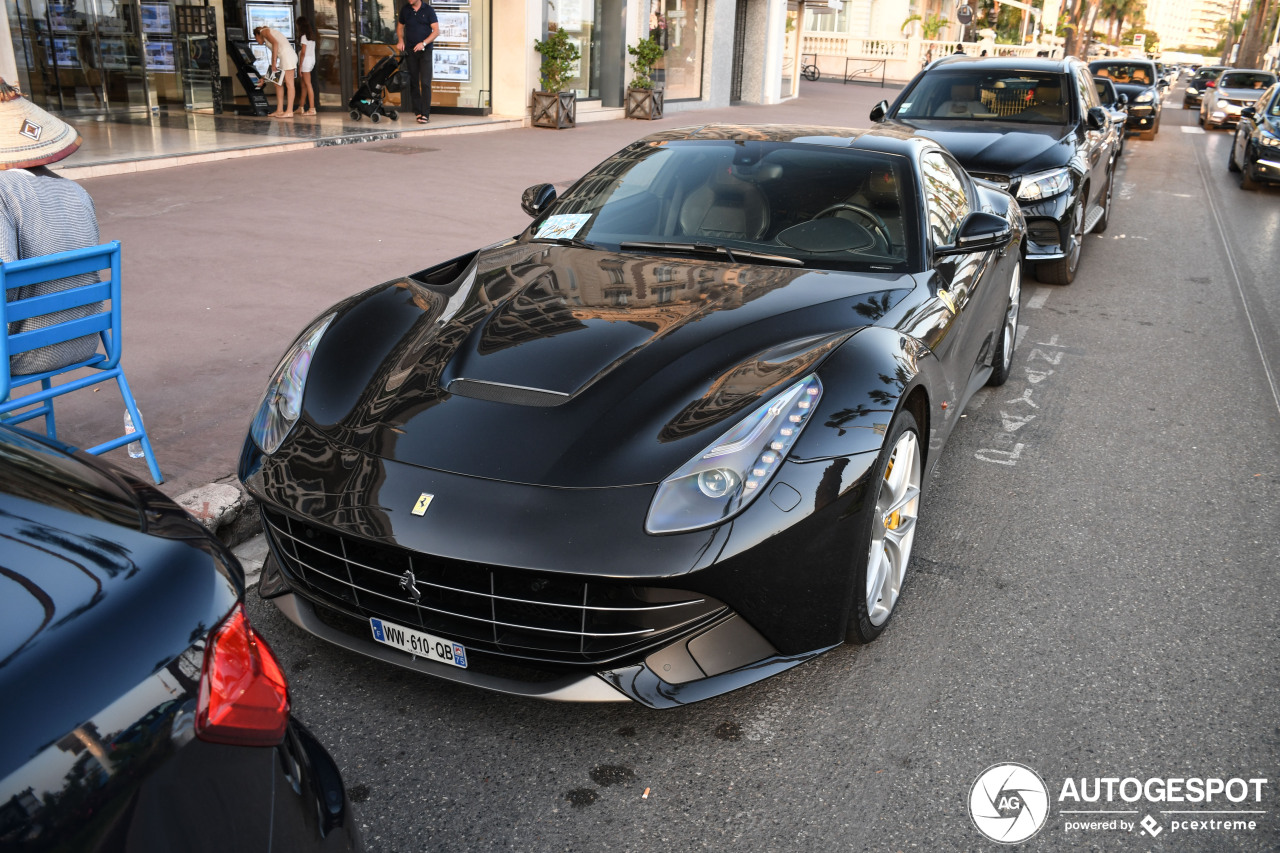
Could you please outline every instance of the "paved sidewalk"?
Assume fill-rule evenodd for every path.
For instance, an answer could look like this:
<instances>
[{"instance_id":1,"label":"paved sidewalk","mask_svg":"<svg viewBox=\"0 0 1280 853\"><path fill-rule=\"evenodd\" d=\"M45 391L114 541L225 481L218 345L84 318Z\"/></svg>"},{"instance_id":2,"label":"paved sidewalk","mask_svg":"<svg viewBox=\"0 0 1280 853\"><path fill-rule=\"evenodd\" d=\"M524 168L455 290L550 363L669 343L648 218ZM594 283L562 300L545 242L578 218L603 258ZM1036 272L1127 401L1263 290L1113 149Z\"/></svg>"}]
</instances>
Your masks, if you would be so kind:
<instances>
[{"instance_id":1,"label":"paved sidewalk","mask_svg":"<svg viewBox=\"0 0 1280 853\"><path fill-rule=\"evenodd\" d=\"M547 180L564 189L594 164L637 137L657 130L715 122L866 126L870 107L897 90L824 81L803 84L800 98L770 107L746 106L678 113L654 122L604 121L562 131L526 128L465 135L428 131L355 145L339 145L82 179L97 206L103 238L123 241L124 363L166 478L162 490L175 497L208 484L233 485L239 450L271 370L295 334L326 307L353 293L520 232L529 222L518 203L523 188ZM58 404L60 432L67 441L84 446L120 426L123 408L112 388L71 395ZM205 491L190 506L199 515L216 515L229 509ZM146 467L120 450L107 457L145 477Z\"/></svg>"}]
</instances>

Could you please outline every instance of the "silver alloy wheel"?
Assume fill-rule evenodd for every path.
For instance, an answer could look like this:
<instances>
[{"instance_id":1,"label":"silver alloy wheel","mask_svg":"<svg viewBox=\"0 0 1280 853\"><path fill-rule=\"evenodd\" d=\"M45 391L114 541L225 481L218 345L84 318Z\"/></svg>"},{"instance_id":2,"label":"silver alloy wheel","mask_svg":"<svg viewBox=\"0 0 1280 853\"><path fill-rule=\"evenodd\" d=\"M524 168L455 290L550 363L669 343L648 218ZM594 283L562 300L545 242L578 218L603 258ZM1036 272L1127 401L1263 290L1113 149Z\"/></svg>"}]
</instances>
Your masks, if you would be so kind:
<instances>
[{"instance_id":1,"label":"silver alloy wheel","mask_svg":"<svg viewBox=\"0 0 1280 853\"><path fill-rule=\"evenodd\" d=\"M1068 261L1067 266L1070 274L1074 274L1079 262L1082 251L1084 236L1085 204L1087 197L1087 188L1077 203L1073 216L1071 231L1071 245L1067 254Z\"/></svg>"},{"instance_id":2,"label":"silver alloy wheel","mask_svg":"<svg viewBox=\"0 0 1280 853\"><path fill-rule=\"evenodd\" d=\"M1020 308L1021 275L1020 264L1016 264L1011 279L1009 291L1009 299L1003 332L1002 352L1003 358L1002 370L1007 373L1011 365L1015 346L1018 320Z\"/></svg>"},{"instance_id":3,"label":"silver alloy wheel","mask_svg":"<svg viewBox=\"0 0 1280 853\"><path fill-rule=\"evenodd\" d=\"M883 625L891 614L899 595L910 556L918 513L921 479L920 447L915 432L908 430L900 436L888 461L877 499L866 571L866 603L869 622L874 626Z\"/></svg>"}]
</instances>

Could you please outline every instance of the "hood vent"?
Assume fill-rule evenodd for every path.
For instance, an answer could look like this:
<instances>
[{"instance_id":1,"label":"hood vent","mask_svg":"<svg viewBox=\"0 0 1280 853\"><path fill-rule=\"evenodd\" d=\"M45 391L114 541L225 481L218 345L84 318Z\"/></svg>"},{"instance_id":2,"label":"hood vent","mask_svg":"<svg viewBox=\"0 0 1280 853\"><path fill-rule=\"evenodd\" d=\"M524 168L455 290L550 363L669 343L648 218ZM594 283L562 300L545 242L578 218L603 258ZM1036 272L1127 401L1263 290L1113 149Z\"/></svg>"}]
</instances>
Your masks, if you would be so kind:
<instances>
[{"instance_id":1,"label":"hood vent","mask_svg":"<svg viewBox=\"0 0 1280 853\"><path fill-rule=\"evenodd\" d=\"M449 393L464 397L506 404L536 407L552 407L560 405L569 400L571 395L565 393L470 379L455 379L449 383L447 389Z\"/></svg>"}]
</instances>

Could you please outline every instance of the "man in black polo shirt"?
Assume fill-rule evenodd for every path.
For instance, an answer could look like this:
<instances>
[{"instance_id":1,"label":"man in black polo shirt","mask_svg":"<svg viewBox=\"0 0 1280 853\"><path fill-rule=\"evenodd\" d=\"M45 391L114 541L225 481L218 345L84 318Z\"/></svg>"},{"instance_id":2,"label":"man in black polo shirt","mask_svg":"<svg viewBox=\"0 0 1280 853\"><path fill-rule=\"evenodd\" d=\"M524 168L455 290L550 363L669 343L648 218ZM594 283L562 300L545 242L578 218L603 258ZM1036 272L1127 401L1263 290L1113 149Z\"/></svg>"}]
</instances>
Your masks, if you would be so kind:
<instances>
[{"instance_id":1,"label":"man in black polo shirt","mask_svg":"<svg viewBox=\"0 0 1280 853\"><path fill-rule=\"evenodd\" d=\"M431 101L431 85L433 68L432 43L439 37L439 26L437 14L425 0L411 0L400 8L397 26L397 50L406 51L405 62L408 68L410 101L418 123L428 123Z\"/></svg>"}]
</instances>

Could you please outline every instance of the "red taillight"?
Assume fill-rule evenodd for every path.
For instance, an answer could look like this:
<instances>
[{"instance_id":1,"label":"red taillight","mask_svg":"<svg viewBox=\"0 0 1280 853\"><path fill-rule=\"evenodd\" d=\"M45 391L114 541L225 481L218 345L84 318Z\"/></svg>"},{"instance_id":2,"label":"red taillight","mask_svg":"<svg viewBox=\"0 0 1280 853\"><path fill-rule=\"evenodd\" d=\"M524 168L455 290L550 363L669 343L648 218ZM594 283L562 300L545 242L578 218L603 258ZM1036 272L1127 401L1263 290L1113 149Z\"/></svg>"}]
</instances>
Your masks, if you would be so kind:
<instances>
[{"instance_id":1,"label":"red taillight","mask_svg":"<svg viewBox=\"0 0 1280 853\"><path fill-rule=\"evenodd\" d=\"M1216 81L1212 80L1208 80L1206 84L1207 88L1215 88L1216 86Z\"/></svg>"},{"instance_id":2,"label":"red taillight","mask_svg":"<svg viewBox=\"0 0 1280 853\"><path fill-rule=\"evenodd\" d=\"M205 651L195 727L198 738L211 742L255 746L275 746L283 739L289 715L288 687L284 674L266 643L255 634L244 613L242 604L238 603L229 616L211 635Z\"/></svg>"}]
</instances>

